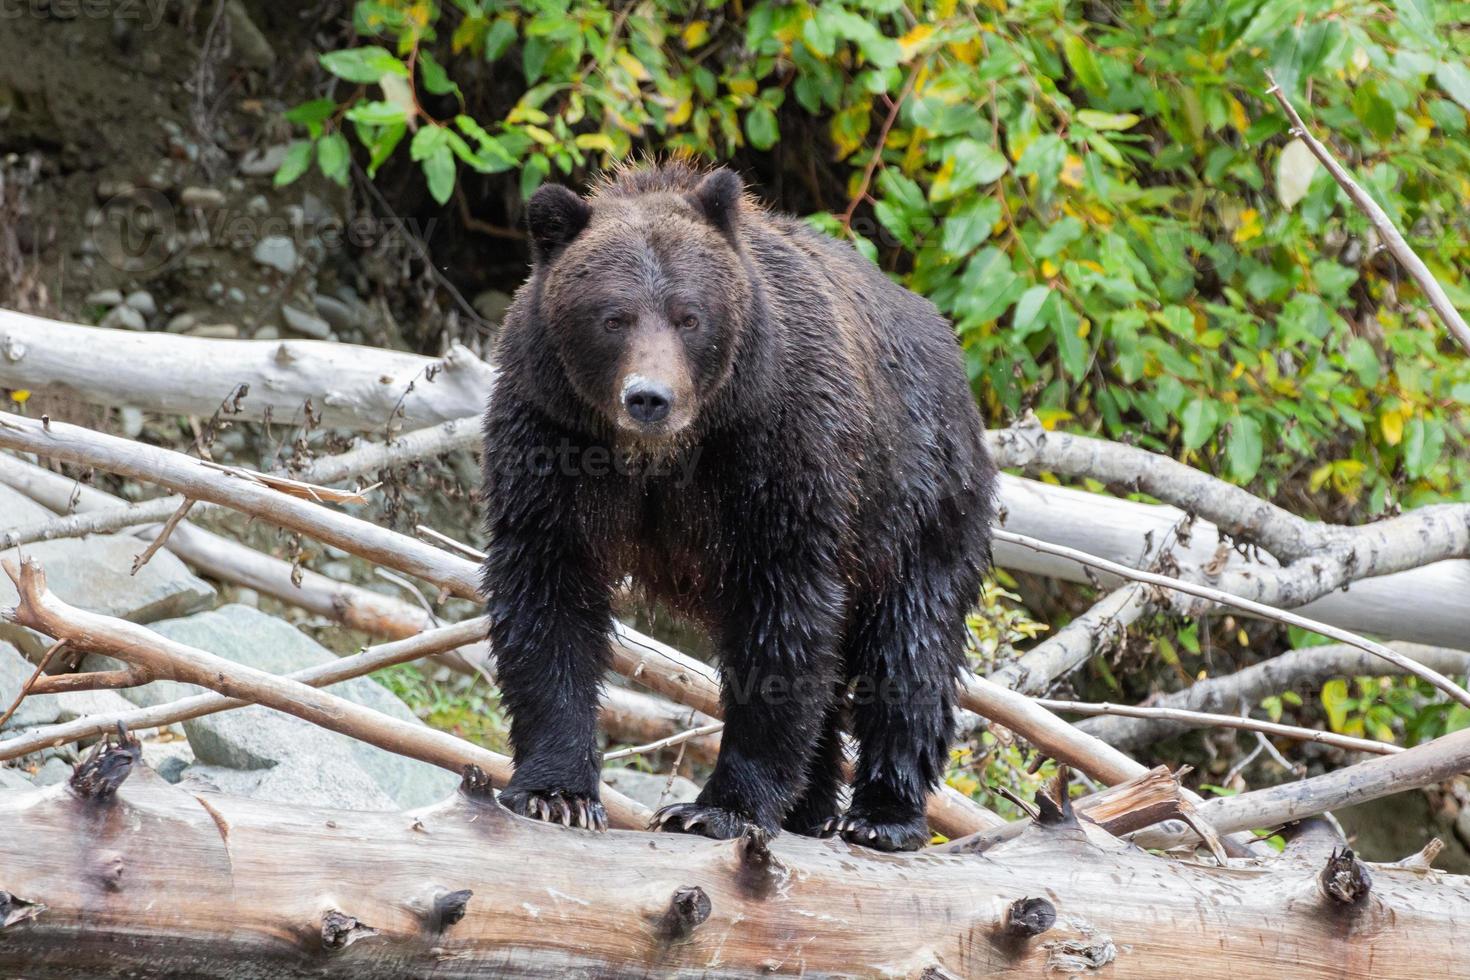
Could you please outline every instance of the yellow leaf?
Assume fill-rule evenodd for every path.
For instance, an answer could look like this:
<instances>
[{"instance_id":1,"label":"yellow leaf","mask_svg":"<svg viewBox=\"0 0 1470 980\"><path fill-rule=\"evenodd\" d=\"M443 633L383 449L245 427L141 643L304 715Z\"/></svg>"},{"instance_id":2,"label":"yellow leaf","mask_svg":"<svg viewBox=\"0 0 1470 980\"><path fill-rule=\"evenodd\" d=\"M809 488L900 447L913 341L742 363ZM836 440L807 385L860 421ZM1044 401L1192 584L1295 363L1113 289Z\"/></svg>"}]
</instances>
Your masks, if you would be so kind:
<instances>
[{"instance_id":1,"label":"yellow leaf","mask_svg":"<svg viewBox=\"0 0 1470 980\"><path fill-rule=\"evenodd\" d=\"M918 24L899 39L899 43L903 61L909 61L921 49L924 44L935 32L935 27L931 24Z\"/></svg>"},{"instance_id":2,"label":"yellow leaf","mask_svg":"<svg viewBox=\"0 0 1470 980\"><path fill-rule=\"evenodd\" d=\"M688 50L693 50L707 42L709 38L709 22L704 20L692 21L683 31L681 37L684 47Z\"/></svg>"},{"instance_id":3,"label":"yellow leaf","mask_svg":"<svg viewBox=\"0 0 1470 980\"><path fill-rule=\"evenodd\" d=\"M556 138L553 134L541 127L527 124L523 127L524 131L534 140L542 145L551 146L557 142Z\"/></svg>"},{"instance_id":4,"label":"yellow leaf","mask_svg":"<svg viewBox=\"0 0 1470 980\"><path fill-rule=\"evenodd\" d=\"M668 115L666 120L670 125L679 126L687 122L692 115L693 105L691 98L685 96Z\"/></svg>"},{"instance_id":5,"label":"yellow leaf","mask_svg":"<svg viewBox=\"0 0 1470 980\"><path fill-rule=\"evenodd\" d=\"M1246 369L1243 362L1237 361L1232 370L1230 376L1230 381L1238 380L1244 373Z\"/></svg>"},{"instance_id":6,"label":"yellow leaf","mask_svg":"<svg viewBox=\"0 0 1470 980\"><path fill-rule=\"evenodd\" d=\"M575 143L579 148L601 150L608 153L616 153L616 148L610 137L603 133L585 133L575 136Z\"/></svg>"},{"instance_id":7,"label":"yellow leaf","mask_svg":"<svg viewBox=\"0 0 1470 980\"><path fill-rule=\"evenodd\" d=\"M1402 409L1383 412L1380 416L1380 428L1386 443L1390 446L1396 446L1400 444L1404 433L1405 416Z\"/></svg>"},{"instance_id":8,"label":"yellow leaf","mask_svg":"<svg viewBox=\"0 0 1470 980\"><path fill-rule=\"evenodd\" d=\"M1263 227L1260 216L1256 209L1251 208L1241 212L1240 221L1232 236L1233 241L1238 244L1246 242L1261 236L1263 232Z\"/></svg>"},{"instance_id":9,"label":"yellow leaf","mask_svg":"<svg viewBox=\"0 0 1470 980\"><path fill-rule=\"evenodd\" d=\"M1092 324L1090 319L1086 317L1082 317L1079 327L1077 331L1077 336L1086 339L1090 334Z\"/></svg>"},{"instance_id":10,"label":"yellow leaf","mask_svg":"<svg viewBox=\"0 0 1470 980\"><path fill-rule=\"evenodd\" d=\"M948 45L948 49L960 63L968 65L973 65L977 64L983 52L983 47L979 38L974 38L963 42L953 42Z\"/></svg>"},{"instance_id":11,"label":"yellow leaf","mask_svg":"<svg viewBox=\"0 0 1470 980\"><path fill-rule=\"evenodd\" d=\"M1229 110L1232 124L1239 133L1245 133L1249 126L1249 120L1245 109L1241 102L1233 97L1231 97Z\"/></svg>"},{"instance_id":12,"label":"yellow leaf","mask_svg":"<svg viewBox=\"0 0 1470 980\"><path fill-rule=\"evenodd\" d=\"M641 82L648 81L651 77L642 63L629 52L625 50L619 50L613 59L636 81Z\"/></svg>"},{"instance_id":13,"label":"yellow leaf","mask_svg":"<svg viewBox=\"0 0 1470 980\"><path fill-rule=\"evenodd\" d=\"M1051 278L1056 276L1059 270L1055 264L1048 259L1044 259L1041 264L1041 271L1044 277Z\"/></svg>"},{"instance_id":14,"label":"yellow leaf","mask_svg":"<svg viewBox=\"0 0 1470 980\"><path fill-rule=\"evenodd\" d=\"M757 90L757 84L754 79L747 77L731 78L727 83L727 88L734 94L744 96L753 96Z\"/></svg>"},{"instance_id":15,"label":"yellow leaf","mask_svg":"<svg viewBox=\"0 0 1470 980\"><path fill-rule=\"evenodd\" d=\"M1037 417L1045 430L1053 430L1057 423L1069 421L1074 417L1072 413L1064 409L1052 408L1043 408L1035 410Z\"/></svg>"},{"instance_id":16,"label":"yellow leaf","mask_svg":"<svg viewBox=\"0 0 1470 980\"><path fill-rule=\"evenodd\" d=\"M1064 164L1059 176L1060 181L1063 185L1073 188L1078 188L1082 187L1083 162L1080 157L1072 154L1067 154Z\"/></svg>"},{"instance_id":17,"label":"yellow leaf","mask_svg":"<svg viewBox=\"0 0 1470 980\"><path fill-rule=\"evenodd\" d=\"M31 394L30 390L18 389L11 393L11 397L12 401L18 404L23 404L29 400Z\"/></svg>"}]
</instances>

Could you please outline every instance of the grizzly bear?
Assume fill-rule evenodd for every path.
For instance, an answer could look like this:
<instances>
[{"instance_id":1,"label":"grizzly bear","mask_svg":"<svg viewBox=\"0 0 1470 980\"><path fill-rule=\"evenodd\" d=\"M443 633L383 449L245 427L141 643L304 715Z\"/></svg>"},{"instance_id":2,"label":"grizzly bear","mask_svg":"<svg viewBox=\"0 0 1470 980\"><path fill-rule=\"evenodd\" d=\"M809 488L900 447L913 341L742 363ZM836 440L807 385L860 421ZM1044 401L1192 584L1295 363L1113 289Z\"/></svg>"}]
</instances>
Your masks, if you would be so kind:
<instances>
[{"instance_id":1,"label":"grizzly bear","mask_svg":"<svg viewBox=\"0 0 1470 980\"><path fill-rule=\"evenodd\" d=\"M616 591L630 580L647 598L706 627L718 652L725 722L718 760L696 801L662 808L655 827L728 839L749 827L829 835L883 850L916 849L926 841L925 800L945 772L958 673L964 665L966 621L988 563L995 474L954 334L934 305L902 288L849 246L755 203L734 171L670 163L617 171L586 199L559 185L542 186L527 204L533 269L506 314L495 360L500 371L484 429L488 548L482 579L516 770L499 800L518 814L602 829L597 720ZM857 742L849 807L839 814L844 726Z\"/></svg>"}]
</instances>

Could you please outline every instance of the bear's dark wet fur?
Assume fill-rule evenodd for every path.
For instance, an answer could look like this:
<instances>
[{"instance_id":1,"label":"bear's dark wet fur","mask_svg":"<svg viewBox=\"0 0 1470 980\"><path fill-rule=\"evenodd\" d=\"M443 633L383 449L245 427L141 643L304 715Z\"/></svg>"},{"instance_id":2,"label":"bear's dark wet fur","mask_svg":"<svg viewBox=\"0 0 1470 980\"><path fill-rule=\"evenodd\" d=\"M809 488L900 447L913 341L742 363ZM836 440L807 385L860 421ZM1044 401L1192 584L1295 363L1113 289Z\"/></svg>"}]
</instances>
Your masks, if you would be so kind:
<instances>
[{"instance_id":1,"label":"bear's dark wet fur","mask_svg":"<svg viewBox=\"0 0 1470 980\"><path fill-rule=\"evenodd\" d=\"M529 204L534 270L507 313L496 356L500 374L485 426L488 549L483 582L517 770L501 801L518 813L601 827L596 720L615 590L630 576L646 595L705 624L719 648L726 724L719 761L696 802L660 810L658 826L722 837L738 835L747 823L808 833L835 832L855 843L886 849L914 849L926 840L924 804L946 765L957 671L964 665L965 614L976 600L989 553L995 475L952 329L931 304L898 286L848 246L754 203L735 174L676 163L620 170L584 200L562 187L542 187ZM843 725L860 746L850 807L837 813Z\"/></svg>"}]
</instances>

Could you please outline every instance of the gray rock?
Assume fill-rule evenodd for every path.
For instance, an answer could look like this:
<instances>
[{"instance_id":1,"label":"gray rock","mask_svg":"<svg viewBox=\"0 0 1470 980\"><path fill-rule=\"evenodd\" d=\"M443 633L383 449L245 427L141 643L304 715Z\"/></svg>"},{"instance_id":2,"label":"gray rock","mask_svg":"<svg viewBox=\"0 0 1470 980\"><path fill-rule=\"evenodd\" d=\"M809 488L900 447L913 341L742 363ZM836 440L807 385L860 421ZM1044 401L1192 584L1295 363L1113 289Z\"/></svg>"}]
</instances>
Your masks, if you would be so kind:
<instances>
[{"instance_id":1,"label":"gray rock","mask_svg":"<svg viewBox=\"0 0 1470 980\"><path fill-rule=\"evenodd\" d=\"M198 324L198 318L194 313L184 312L176 315L169 320L165 328L169 332L182 334Z\"/></svg>"},{"instance_id":2,"label":"gray rock","mask_svg":"<svg viewBox=\"0 0 1470 980\"><path fill-rule=\"evenodd\" d=\"M261 239L253 249L252 256L257 263L275 269L284 274L289 275L295 272L299 266L299 258L294 242L288 237L281 235L272 235Z\"/></svg>"},{"instance_id":3,"label":"gray rock","mask_svg":"<svg viewBox=\"0 0 1470 980\"><path fill-rule=\"evenodd\" d=\"M245 65L263 72L269 70L275 63L276 55L268 40L251 18L241 0L230 0L225 9L227 20L230 26L230 43L233 51Z\"/></svg>"},{"instance_id":4,"label":"gray rock","mask_svg":"<svg viewBox=\"0 0 1470 980\"><path fill-rule=\"evenodd\" d=\"M231 287L226 293L226 298L228 302L237 305L243 304L246 300L246 295L242 289L238 287Z\"/></svg>"},{"instance_id":5,"label":"gray rock","mask_svg":"<svg viewBox=\"0 0 1470 980\"><path fill-rule=\"evenodd\" d=\"M321 806L345 810L392 811L400 809L400 804L383 792L376 782L350 760L338 754L305 762L283 763L268 769L244 771L209 765L195 765L183 770L180 784L188 789L214 789L225 793L285 804Z\"/></svg>"},{"instance_id":6,"label":"gray rock","mask_svg":"<svg viewBox=\"0 0 1470 980\"><path fill-rule=\"evenodd\" d=\"M254 707L192 719L183 726L199 763L239 770L286 767L317 770L327 766L364 773L392 803L387 809L422 806L446 797L459 782L453 773L390 753L267 709ZM152 628L170 638L277 675L335 659L332 653L290 625L245 605L228 605L211 612L154 624ZM418 722L412 712L389 691L368 678L357 678L332 687L332 692L396 718ZM161 681L123 692L135 704L150 705L195 693L197 689L174 682ZM106 666L105 658L90 658L87 667Z\"/></svg>"},{"instance_id":7,"label":"gray rock","mask_svg":"<svg viewBox=\"0 0 1470 980\"><path fill-rule=\"evenodd\" d=\"M145 547L140 540L124 534L39 542L27 546L27 554L37 560L45 571L50 589L64 601L87 610L140 623L184 615L214 603L215 589L189 572L179 559L167 551L161 551L134 576L130 574L133 559ZM14 644L28 657L38 657L49 643L37 633L7 622L0 622L0 640ZM18 596L10 580L0 575L0 609L15 605Z\"/></svg>"},{"instance_id":8,"label":"gray rock","mask_svg":"<svg viewBox=\"0 0 1470 980\"><path fill-rule=\"evenodd\" d=\"M240 335L240 328L233 324L200 324L190 328L186 333L190 336L218 339L237 339Z\"/></svg>"},{"instance_id":9,"label":"gray rock","mask_svg":"<svg viewBox=\"0 0 1470 980\"><path fill-rule=\"evenodd\" d=\"M239 167L241 173L247 176L258 177L270 176L276 173L285 159L288 147L282 143L259 150L248 151L241 159Z\"/></svg>"},{"instance_id":10,"label":"gray rock","mask_svg":"<svg viewBox=\"0 0 1470 980\"><path fill-rule=\"evenodd\" d=\"M122 293L115 289L102 289L89 294L84 301L85 305L111 308L121 304L124 300Z\"/></svg>"},{"instance_id":11,"label":"gray rock","mask_svg":"<svg viewBox=\"0 0 1470 980\"><path fill-rule=\"evenodd\" d=\"M486 290L476 295L471 303L474 308L486 321L498 324L502 321L506 311L511 303L511 296L503 291L495 290Z\"/></svg>"},{"instance_id":12,"label":"gray rock","mask_svg":"<svg viewBox=\"0 0 1470 980\"><path fill-rule=\"evenodd\" d=\"M255 195L248 200L244 208L248 214L259 216L269 213L269 202L265 195Z\"/></svg>"},{"instance_id":13,"label":"gray rock","mask_svg":"<svg viewBox=\"0 0 1470 980\"><path fill-rule=\"evenodd\" d=\"M648 773L633 769L608 767L602 770L603 781L609 786L652 809L674 803L693 801L699 792L699 787L690 780L681 776L674 776L671 785L669 775Z\"/></svg>"},{"instance_id":14,"label":"gray rock","mask_svg":"<svg viewBox=\"0 0 1470 980\"><path fill-rule=\"evenodd\" d=\"M151 318L157 314L157 305L153 296L147 291L139 290L128 294L124 300L126 305L136 310L146 318Z\"/></svg>"},{"instance_id":15,"label":"gray rock","mask_svg":"<svg viewBox=\"0 0 1470 980\"><path fill-rule=\"evenodd\" d=\"M8 643L0 642L0 702L7 708L14 702L22 687L34 672L34 665L22 656L16 648ZM9 729L20 729L55 723L59 719L60 705L52 698L36 696L28 698L20 704L15 713L6 724Z\"/></svg>"},{"instance_id":16,"label":"gray rock","mask_svg":"<svg viewBox=\"0 0 1470 980\"><path fill-rule=\"evenodd\" d=\"M325 340L331 338L331 325L325 320L313 315L290 306L283 306L281 312L288 328L297 333L318 339Z\"/></svg>"},{"instance_id":17,"label":"gray rock","mask_svg":"<svg viewBox=\"0 0 1470 980\"><path fill-rule=\"evenodd\" d=\"M256 262L290 276L302 262L295 252L295 242L283 235L267 235L258 241L250 255Z\"/></svg>"},{"instance_id":18,"label":"gray rock","mask_svg":"<svg viewBox=\"0 0 1470 980\"><path fill-rule=\"evenodd\" d=\"M226 197L223 192L215 188L191 186L183 189L180 194L180 202L187 207L212 210L222 208L226 202Z\"/></svg>"},{"instance_id":19,"label":"gray rock","mask_svg":"<svg viewBox=\"0 0 1470 980\"><path fill-rule=\"evenodd\" d=\"M73 771L73 766L59 758L54 757L47 760L33 778L34 786L48 786L62 783L70 779Z\"/></svg>"},{"instance_id":20,"label":"gray rock","mask_svg":"<svg viewBox=\"0 0 1470 980\"><path fill-rule=\"evenodd\" d=\"M186 739L175 737L162 737L156 735L140 739L143 762L170 783L177 783L185 769L196 762L190 743Z\"/></svg>"},{"instance_id":21,"label":"gray rock","mask_svg":"<svg viewBox=\"0 0 1470 980\"><path fill-rule=\"evenodd\" d=\"M34 788L34 783L21 770L6 766L0 765L0 792L11 790L25 790Z\"/></svg>"},{"instance_id":22,"label":"gray rock","mask_svg":"<svg viewBox=\"0 0 1470 980\"><path fill-rule=\"evenodd\" d=\"M119 422L122 433L127 439L136 439L142 431L145 423L145 417L143 411L133 406L124 406L119 409Z\"/></svg>"},{"instance_id":23,"label":"gray rock","mask_svg":"<svg viewBox=\"0 0 1470 980\"><path fill-rule=\"evenodd\" d=\"M0 484L0 530L11 529L48 520L57 516L51 511L20 492L6 485Z\"/></svg>"},{"instance_id":24,"label":"gray rock","mask_svg":"<svg viewBox=\"0 0 1470 980\"><path fill-rule=\"evenodd\" d=\"M130 306L121 305L113 308L98 322L100 327L141 331L147 328L146 320L142 313Z\"/></svg>"},{"instance_id":25,"label":"gray rock","mask_svg":"<svg viewBox=\"0 0 1470 980\"><path fill-rule=\"evenodd\" d=\"M317 314L322 318L335 330L344 331L357 329L360 324L359 312L354 306L332 297L319 295L313 298Z\"/></svg>"}]
</instances>

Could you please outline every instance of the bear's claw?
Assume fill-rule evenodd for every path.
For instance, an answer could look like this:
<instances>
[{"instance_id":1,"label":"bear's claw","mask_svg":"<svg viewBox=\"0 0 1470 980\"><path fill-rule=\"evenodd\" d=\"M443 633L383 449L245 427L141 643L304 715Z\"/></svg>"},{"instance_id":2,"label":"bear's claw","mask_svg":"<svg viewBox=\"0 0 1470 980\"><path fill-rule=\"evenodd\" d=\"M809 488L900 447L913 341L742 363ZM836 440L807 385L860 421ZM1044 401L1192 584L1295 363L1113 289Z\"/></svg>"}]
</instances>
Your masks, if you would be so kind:
<instances>
[{"instance_id":1,"label":"bear's claw","mask_svg":"<svg viewBox=\"0 0 1470 980\"><path fill-rule=\"evenodd\" d=\"M662 808L655 813L649 825L651 830L695 834L717 839L731 839L741 836L752 823L748 818L722 808L696 803L671 804Z\"/></svg>"},{"instance_id":2,"label":"bear's claw","mask_svg":"<svg viewBox=\"0 0 1470 980\"><path fill-rule=\"evenodd\" d=\"M859 814L849 812L846 816L830 818L820 827L820 836L825 837L839 836L849 843L884 851L908 851L921 849L929 838L926 826L922 820L916 822L885 822Z\"/></svg>"},{"instance_id":3,"label":"bear's claw","mask_svg":"<svg viewBox=\"0 0 1470 980\"><path fill-rule=\"evenodd\" d=\"M600 801L586 794L555 790L519 790L507 789L498 794L501 804L515 813L540 821L599 831L607 830L606 812Z\"/></svg>"}]
</instances>

